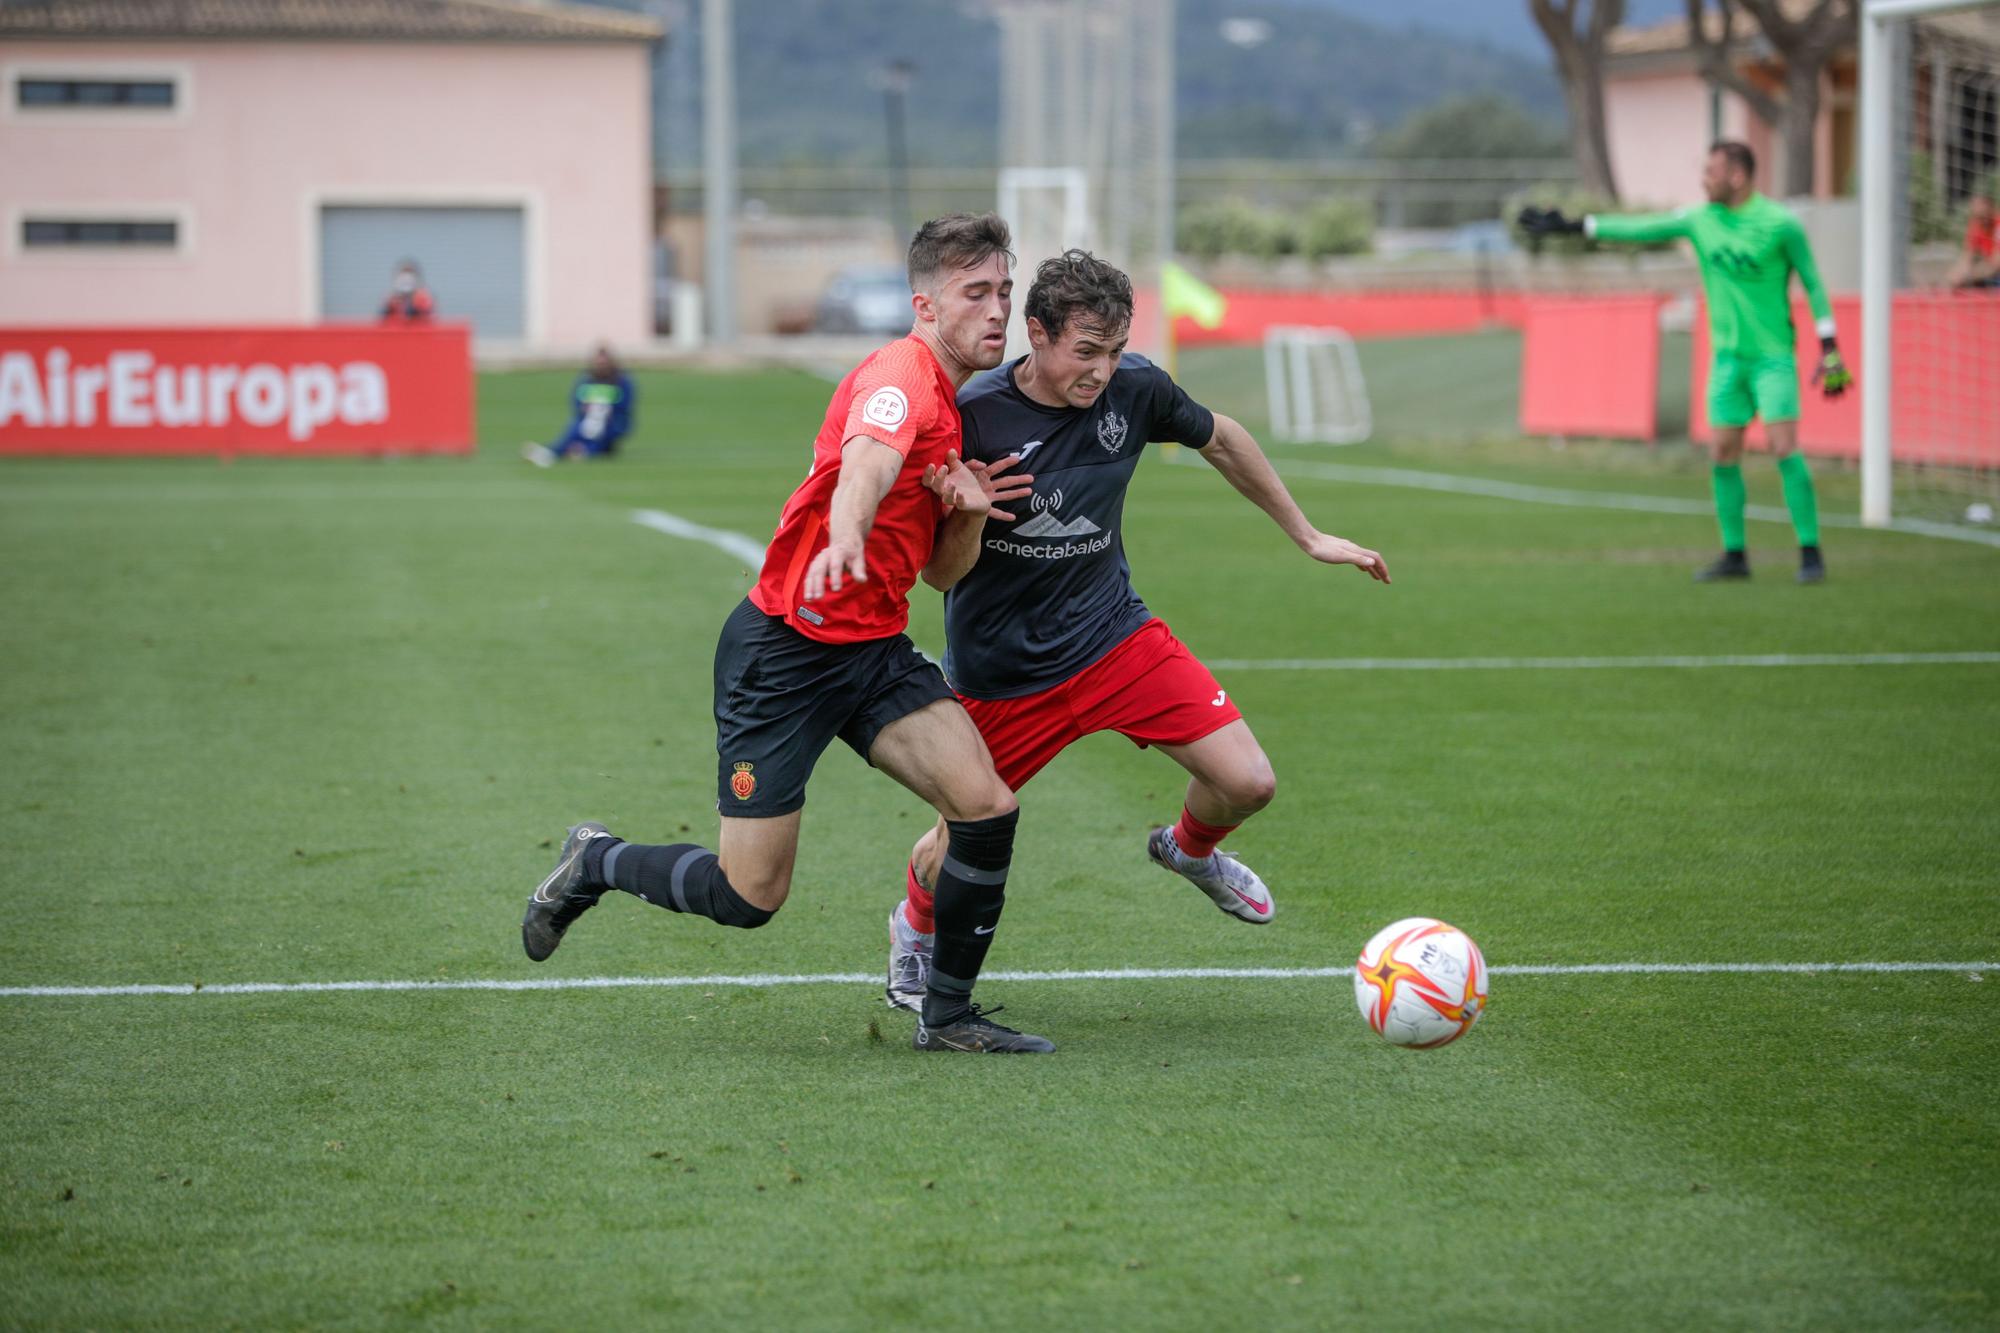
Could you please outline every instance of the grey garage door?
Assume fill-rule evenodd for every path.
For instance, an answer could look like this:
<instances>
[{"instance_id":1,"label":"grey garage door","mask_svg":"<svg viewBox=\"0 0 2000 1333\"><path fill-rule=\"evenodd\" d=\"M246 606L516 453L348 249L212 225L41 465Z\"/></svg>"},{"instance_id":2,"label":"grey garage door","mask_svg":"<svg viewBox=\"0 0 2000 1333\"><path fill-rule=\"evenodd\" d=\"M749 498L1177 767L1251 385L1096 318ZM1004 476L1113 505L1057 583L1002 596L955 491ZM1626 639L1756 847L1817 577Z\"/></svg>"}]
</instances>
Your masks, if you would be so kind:
<instances>
[{"instance_id":1,"label":"grey garage door","mask_svg":"<svg viewBox=\"0 0 2000 1333\"><path fill-rule=\"evenodd\" d=\"M525 257L523 216L518 207L326 206L321 210L321 313L328 320L370 320L377 317L397 264L406 258L416 261L434 298L439 319L470 320L478 338L519 339L525 336Z\"/></svg>"}]
</instances>

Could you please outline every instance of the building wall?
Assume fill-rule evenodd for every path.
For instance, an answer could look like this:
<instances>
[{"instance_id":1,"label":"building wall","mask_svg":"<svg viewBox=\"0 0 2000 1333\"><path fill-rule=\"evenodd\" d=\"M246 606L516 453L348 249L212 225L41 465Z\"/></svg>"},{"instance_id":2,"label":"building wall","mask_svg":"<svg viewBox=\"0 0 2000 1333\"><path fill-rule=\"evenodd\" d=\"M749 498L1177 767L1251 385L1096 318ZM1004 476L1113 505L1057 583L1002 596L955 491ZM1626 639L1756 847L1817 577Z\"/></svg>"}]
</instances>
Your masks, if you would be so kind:
<instances>
[{"instance_id":1,"label":"building wall","mask_svg":"<svg viewBox=\"0 0 2000 1333\"><path fill-rule=\"evenodd\" d=\"M104 110L32 113L14 108L10 79L0 130L0 322L19 324L209 324L310 322L319 319L318 209L323 204L497 204L523 207L527 234L527 342L558 347L647 338L651 332L649 57L643 44L73 43L0 44L0 66L73 73L173 71L183 75L183 104L170 114ZM21 252L20 215L43 208L165 211L181 220L181 247L171 254ZM441 318L451 316L450 292L439 292Z\"/></svg>"},{"instance_id":2,"label":"building wall","mask_svg":"<svg viewBox=\"0 0 2000 1333\"><path fill-rule=\"evenodd\" d=\"M1624 202L1634 207L1679 206L1701 202L1700 175L1708 146L1717 136L1709 87L1692 71L1641 75L1621 75L1605 81L1607 134L1614 175ZM1760 175L1766 175L1771 146L1769 133L1740 100L1726 93L1721 100L1720 137L1745 140L1760 159Z\"/></svg>"}]
</instances>

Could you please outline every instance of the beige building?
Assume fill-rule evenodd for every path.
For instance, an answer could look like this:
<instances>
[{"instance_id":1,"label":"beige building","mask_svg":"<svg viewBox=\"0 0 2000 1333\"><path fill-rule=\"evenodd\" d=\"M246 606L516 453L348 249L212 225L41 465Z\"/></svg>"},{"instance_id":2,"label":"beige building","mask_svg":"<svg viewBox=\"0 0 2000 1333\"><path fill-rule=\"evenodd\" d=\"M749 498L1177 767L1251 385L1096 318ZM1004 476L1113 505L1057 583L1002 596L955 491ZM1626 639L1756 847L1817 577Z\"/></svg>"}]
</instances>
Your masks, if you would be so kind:
<instances>
[{"instance_id":1,"label":"beige building","mask_svg":"<svg viewBox=\"0 0 2000 1333\"><path fill-rule=\"evenodd\" d=\"M420 264L441 318L469 320L483 346L569 350L602 339L633 343L652 335L650 47L662 34L653 21L596 7L520 0L10 0L0 10L0 325L285 325L375 317L398 261Z\"/></svg>"}]
</instances>

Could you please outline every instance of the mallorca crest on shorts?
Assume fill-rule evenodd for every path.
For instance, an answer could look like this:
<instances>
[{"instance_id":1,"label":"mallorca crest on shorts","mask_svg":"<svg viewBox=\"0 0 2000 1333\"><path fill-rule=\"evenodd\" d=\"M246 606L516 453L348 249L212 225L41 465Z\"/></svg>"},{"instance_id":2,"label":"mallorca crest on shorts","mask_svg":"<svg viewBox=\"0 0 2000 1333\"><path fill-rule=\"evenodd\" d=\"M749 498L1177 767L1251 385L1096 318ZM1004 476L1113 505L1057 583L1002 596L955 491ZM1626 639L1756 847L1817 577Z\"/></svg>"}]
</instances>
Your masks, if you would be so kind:
<instances>
[{"instance_id":1,"label":"mallorca crest on shorts","mask_svg":"<svg viewBox=\"0 0 2000 1333\"><path fill-rule=\"evenodd\" d=\"M734 766L734 772L730 780L731 791L739 801L746 801L754 795L757 783L754 773L754 764L747 762L737 762Z\"/></svg>"},{"instance_id":2,"label":"mallorca crest on shorts","mask_svg":"<svg viewBox=\"0 0 2000 1333\"><path fill-rule=\"evenodd\" d=\"M1125 418L1113 410L1107 410L1099 419L1097 425L1097 433L1100 444L1113 454L1121 453L1128 431L1128 424Z\"/></svg>"}]
</instances>

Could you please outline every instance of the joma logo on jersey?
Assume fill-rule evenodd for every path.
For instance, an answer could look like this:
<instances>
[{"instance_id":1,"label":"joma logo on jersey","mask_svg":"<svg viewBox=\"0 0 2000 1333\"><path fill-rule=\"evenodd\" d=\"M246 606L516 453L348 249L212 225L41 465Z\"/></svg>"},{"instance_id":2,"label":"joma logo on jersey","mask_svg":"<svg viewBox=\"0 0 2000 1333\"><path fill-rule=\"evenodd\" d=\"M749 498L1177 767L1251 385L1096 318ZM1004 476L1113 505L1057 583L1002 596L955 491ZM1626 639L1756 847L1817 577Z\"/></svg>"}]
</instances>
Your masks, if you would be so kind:
<instances>
[{"instance_id":1,"label":"joma logo on jersey","mask_svg":"<svg viewBox=\"0 0 2000 1333\"><path fill-rule=\"evenodd\" d=\"M1760 272L1760 266L1754 255L1748 251L1732 247L1724 247L1714 251L1713 256L1716 263L1733 274L1744 275L1754 275Z\"/></svg>"}]
</instances>

